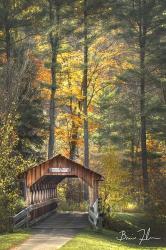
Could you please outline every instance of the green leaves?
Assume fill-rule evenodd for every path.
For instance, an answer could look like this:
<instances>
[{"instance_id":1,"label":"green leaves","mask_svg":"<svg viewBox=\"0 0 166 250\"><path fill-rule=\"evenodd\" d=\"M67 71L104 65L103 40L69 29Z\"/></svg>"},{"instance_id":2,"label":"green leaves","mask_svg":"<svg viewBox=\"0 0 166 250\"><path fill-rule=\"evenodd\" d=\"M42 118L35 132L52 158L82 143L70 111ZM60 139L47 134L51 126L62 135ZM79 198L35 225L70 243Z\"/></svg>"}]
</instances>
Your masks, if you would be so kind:
<instances>
[{"instance_id":1,"label":"green leaves","mask_svg":"<svg viewBox=\"0 0 166 250\"><path fill-rule=\"evenodd\" d=\"M21 155L20 154L16 154L14 150L18 142L18 138L14 129L14 125L11 121L6 124L7 125L2 125L0 128L0 217L3 218L0 225L0 231L1 231L3 227L7 227L8 225L9 218L8 217L14 214L17 210L20 205L20 193L18 183L18 175L22 173L30 163L29 161L24 161Z\"/></svg>"}]
</instances>

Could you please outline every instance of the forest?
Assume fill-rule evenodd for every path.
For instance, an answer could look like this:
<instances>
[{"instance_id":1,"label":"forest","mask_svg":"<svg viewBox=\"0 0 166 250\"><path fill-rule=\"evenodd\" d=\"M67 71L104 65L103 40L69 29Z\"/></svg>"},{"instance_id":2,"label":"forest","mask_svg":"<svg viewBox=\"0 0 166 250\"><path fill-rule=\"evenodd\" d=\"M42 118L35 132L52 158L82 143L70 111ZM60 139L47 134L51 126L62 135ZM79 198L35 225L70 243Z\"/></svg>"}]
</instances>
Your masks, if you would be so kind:
<instances>
[{"instance_id":1,"label":"forest","mask_svg":"<svg viewBox=\"0 0 166 250\"><path fill-rule=\"evenodd\" d=\"M105 179L100 185L99 192L102 199L103 212L108 221L110 217L110 212L145 212L153 217L165 218L166 214L166 91L165 65L166 59L165 55L166 1L162 0L51 0L0 0L0 232L8 231L9 218L25 206L24 202L21 198L17 176L29 167L60 154L80 163L86 167L94 170L103 175ZM88 190L85 184L75 181L66 180L60 187L61 198L71 205L80 209L86 207L88 198Z\"/></svg>"}]
</instances>

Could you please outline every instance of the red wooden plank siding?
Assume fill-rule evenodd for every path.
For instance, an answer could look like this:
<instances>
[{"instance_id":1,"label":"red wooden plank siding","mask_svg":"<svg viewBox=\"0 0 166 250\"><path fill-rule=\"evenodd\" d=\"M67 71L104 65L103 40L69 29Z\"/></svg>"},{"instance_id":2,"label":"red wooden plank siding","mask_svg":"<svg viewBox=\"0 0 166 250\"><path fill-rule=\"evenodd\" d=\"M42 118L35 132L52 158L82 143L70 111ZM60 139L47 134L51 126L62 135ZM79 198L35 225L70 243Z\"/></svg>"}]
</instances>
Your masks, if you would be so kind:
<instances>
[{"instance_id":1,"label":"red wooden plank siding","mask_svg":"<svg viewBox=\"0 0 166 250\"><path fill-rule=\"evenodd\" d=\"M26 180L26 186L28 191L28 187L31 187L32 196L33 200L38 200L39 198L38 197L43 195L48 198L50 198L51 193L53 192L49 190L54 187L55 188L58 183L62 181L62 179L69 176L73 177L77 177L81 179L86 182L91 189L92 193L92 199L96 199L94 198L97 197L98 193L98 181L103 179L101 175L65 157L60 155L57 156L38 165L24 172L24 177ZM70 168L71 171L67 173L63 172L49 172L49 168ZM35 186L35 184L39 185L40 186ZM61 176L62 178L59 177Z\"/></svg>"}]
</instances>

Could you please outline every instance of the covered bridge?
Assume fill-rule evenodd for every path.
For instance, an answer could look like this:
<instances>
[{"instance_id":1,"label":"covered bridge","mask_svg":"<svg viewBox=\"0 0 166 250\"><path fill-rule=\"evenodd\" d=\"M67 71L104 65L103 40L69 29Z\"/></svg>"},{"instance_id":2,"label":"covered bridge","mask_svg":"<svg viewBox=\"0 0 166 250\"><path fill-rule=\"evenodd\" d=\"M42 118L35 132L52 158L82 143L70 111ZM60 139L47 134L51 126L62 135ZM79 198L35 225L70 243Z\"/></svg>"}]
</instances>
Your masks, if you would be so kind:
<instances>
[{"instance_id":1,"label":"covered bridge","mask_svg":"<svg viewBox=\"0 0 166 250\"><path fill-rule=\"evenodd\" d=\"M103 180L103 177L98 173L90 169L85 168L84 166L80 164L61 155L58 155L40 164L26 170L20 177L23 195L25 199L27 206L29 208L29 216L31 221L46 214L57 207L57 186L63 179L68 178L79 178L83 180L88 185L89 189L89 200L90 208L98 198L98 183Z\"/></svg>"}]
</instances>

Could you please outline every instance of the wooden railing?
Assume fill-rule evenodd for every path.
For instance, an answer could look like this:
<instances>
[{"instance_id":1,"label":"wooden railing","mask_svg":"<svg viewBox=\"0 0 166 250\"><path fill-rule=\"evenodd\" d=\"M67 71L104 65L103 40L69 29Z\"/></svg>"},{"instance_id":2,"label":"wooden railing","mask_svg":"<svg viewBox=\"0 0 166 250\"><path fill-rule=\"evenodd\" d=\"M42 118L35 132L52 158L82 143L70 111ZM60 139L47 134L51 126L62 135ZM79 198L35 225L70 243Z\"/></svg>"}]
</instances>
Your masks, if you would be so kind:
<instances>
[{"instance_id":1,"label":"wooden railing","mask_svg":"<svg viewBox=\"0 0 166 250\"><path fill-rule=\"evenodd\" d=\"M55 198L44 202L43 202L31 205L24 209L20 212L14 216L13 215L12 220L11 222L13 226L13 228L18 228L24 226L28 227L28 226L33 224L45 217L57 208L57 199Z\"/></svg>"},{"instance_id":2,"label":"wooden railing","mask_svg":"<svg viewBox=\"0 0 166 250\"><path fill-rule=\"evenodd\" d=\"M22 227L24 225L28 226L28 221L29 207L26 208L11 218L11 222L13 227L16 228Z\"/></svg>"}]
</instances>

